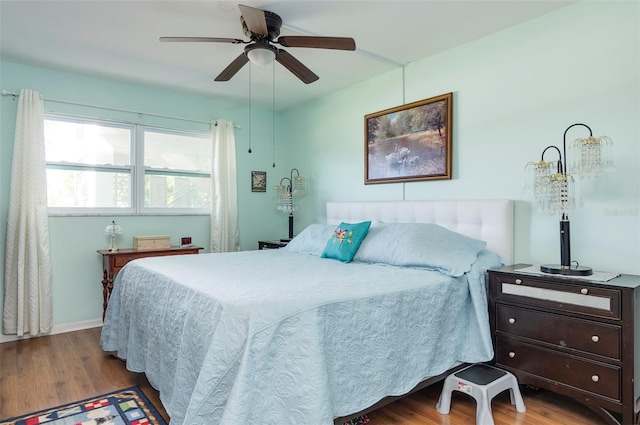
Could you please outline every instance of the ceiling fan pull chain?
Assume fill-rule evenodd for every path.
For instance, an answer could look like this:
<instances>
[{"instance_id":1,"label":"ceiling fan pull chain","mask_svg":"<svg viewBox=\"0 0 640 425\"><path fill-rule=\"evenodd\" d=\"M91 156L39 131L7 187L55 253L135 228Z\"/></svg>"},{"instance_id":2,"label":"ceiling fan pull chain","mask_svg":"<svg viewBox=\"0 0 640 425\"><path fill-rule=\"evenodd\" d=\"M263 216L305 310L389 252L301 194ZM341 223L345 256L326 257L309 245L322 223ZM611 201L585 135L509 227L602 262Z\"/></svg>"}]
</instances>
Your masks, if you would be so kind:
<instances>
[{"instance_id":1,"label":"ceiling fan pull chain","mask_svg":"<svg viewBox=\"0 0 640 425\"><path fill-rule=\"evenodd\" d=\"M275 61L272 66L272 128L273 160L272 167L274 168L276 167L275 158L276 152L275 129Z\"/></svg>"},{"instance_id":2,"label":"ceiling fan pull chain","mask_svg":"<svg viewBox=\"0 0 640 425\"><path fill-rule=\"evenodd\" d=\"M251 64L249 67L249 133L249 146L248 153L251 154L252 152L251 146L252 140L251 130L252 126L252 92L251 87L252 83L251 74Z\"/></svg>"}]
</instances>

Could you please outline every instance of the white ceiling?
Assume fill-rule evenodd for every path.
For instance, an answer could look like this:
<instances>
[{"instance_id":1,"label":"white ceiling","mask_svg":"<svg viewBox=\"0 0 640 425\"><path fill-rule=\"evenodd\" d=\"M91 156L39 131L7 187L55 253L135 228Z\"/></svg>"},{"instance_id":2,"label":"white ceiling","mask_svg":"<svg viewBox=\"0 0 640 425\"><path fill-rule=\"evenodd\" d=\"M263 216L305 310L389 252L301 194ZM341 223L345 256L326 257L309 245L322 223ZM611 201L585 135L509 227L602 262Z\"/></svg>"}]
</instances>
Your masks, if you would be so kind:
<instances>
[{"instance_id":1,"label":"white ceiling","mask_svg":"<svg viewBox=\"0 0 640 425\"><path fill-rule=\"evenodd\" d=\"M229 1L168 1L20 0L16 1L0 0L0 56L2 60L109 78L247 102L251 91L252 104L272 107L281 110L371 78L420 59L518 24L575 2L571 1L480 1L434 1L430 0L396 1L244 1L243 4L271 11L281 16L283 23L282 35L313 35L354 37L357 48L356 52L300 48L284 48L321 78L306 86L279 64L265 66L247 65L228 82L213 82L214 77L242 52L244 45L216 43L159 43L159 36L203 36L247 39L240 28L238 3ZM275 103L272 81L275 68Z\"/></svg>"}]
</instances>

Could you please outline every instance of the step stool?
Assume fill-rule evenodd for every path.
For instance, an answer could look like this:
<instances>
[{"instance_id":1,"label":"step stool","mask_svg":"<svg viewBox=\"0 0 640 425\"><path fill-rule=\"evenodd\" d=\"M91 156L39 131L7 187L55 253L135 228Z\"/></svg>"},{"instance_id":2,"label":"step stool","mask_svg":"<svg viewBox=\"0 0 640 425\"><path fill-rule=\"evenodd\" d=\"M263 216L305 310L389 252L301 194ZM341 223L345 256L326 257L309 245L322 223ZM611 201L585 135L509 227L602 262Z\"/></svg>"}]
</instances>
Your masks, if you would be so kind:
<instances>
[{"instance_id":1,"label":"step stool","mask_svg":"<svg viewBox=\"0 0 640 425\"><path fill-rule=\"evenodd\" d=\"M526 410L515 376L509 372L484 364L475 364L449 375L445 380L443 387L436 409L440 414L449 414L450 408L452 391L460 391L473 397L477 402L476 425L494 425L491 408L491 402L494 397L505 390L510 390L510 396L511 404L516 406L517 412L525 412Z\"/></svg>"}]
</instances>

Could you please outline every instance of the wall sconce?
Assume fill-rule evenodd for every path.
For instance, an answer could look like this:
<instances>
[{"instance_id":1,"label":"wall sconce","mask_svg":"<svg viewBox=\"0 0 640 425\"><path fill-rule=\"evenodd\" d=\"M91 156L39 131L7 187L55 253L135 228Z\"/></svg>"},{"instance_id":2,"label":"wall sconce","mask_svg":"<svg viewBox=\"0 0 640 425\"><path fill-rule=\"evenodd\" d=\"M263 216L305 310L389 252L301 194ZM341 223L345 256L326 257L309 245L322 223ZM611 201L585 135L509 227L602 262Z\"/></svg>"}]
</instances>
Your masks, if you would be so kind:
<instances>
[{"instance_id":1,"label":"wall sconce","mask_svg":"<svg viewBox=\"0 0 640 425\"><path fill-rule=\"evenodd\" d=\"M278 210L288 214L289 218L289 231L288 240L293 239L293 225L294 221L293 217L293 213L297 208L293 199L301 197L306 193L306 185L305 178L299 174L299 172L295 167L290 171L290 176L282 178L279 184L273 188L275 195L275 201Z\"/></svg>"},{"instance_id":2,"label":"wall sconce","mask_svg":"<svg viewBox=\"0 0 640 425\"><path fill-rule=\"evenodd\" d=\"M561 215L560 224L560 242L561 264L549 264L540 266L542 272L555 274L587 276L592 274L592 268L581 266L576 262L571 260L570 247L570 231L568 211L582 206L582 201L579 184L580 178L597 177L613 168L613 162L609 155L609 148L612 144L612 140L605 136L598 138L593 137L591 129L585 124L577 123L570 126L565 130L564 135L562 152L555 146L549 146L543 150L540 162L530 162L526 164L525 171L528 175L525 187L528 191L532 192L538 201L540 211ZM583 126L589 130L589 137L575 140L570 147L578 151L578 155L572 166L571 173L567 173L566 142L566 137L568 130L576 126ZM548 162L544 160L544 154L549 148L557 151L559 157L558 161Z\"/></svg>"},{"instance_id":3,"label":"wall sconce","mask_svg":"<svg viewBox=\"0 0 640 425\"><path fill-rule=\"evenodd\" d=\"M114 220L112 223L105 227L105 234L110 236L110 246L108 250L110 252L114 252L118 251L118 249L115 242L116 236L116 234L121 234L122 230L121 226L116 224Z\"/></svg>"}]
</instances>

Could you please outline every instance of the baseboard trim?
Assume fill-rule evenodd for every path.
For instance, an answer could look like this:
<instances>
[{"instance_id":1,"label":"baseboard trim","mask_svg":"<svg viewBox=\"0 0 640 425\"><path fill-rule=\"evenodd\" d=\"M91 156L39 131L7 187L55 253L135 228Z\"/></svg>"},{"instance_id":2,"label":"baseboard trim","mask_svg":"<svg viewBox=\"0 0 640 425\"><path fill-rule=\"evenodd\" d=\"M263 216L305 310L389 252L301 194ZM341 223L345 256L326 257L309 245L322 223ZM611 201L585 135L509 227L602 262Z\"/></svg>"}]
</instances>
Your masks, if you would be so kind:
<instances>
[{"instance_id":1,"label":"baseboard trim","mask_svg":"<svg viewBox=\"0 0 640 425\"><path fill-rule=\"evenodd\" d=\"M0 343L10 342L15 341L23 340L45 336L64 333L69 332L86 329L97 327L101 327L103 323L101 319L94 319L92 320L82 321L78 322L70 323L59 325L54 325L51 332L33 337L33 336L27 334L19 337L15 335L0 335Z\"/></svg>"}]
</instances>

